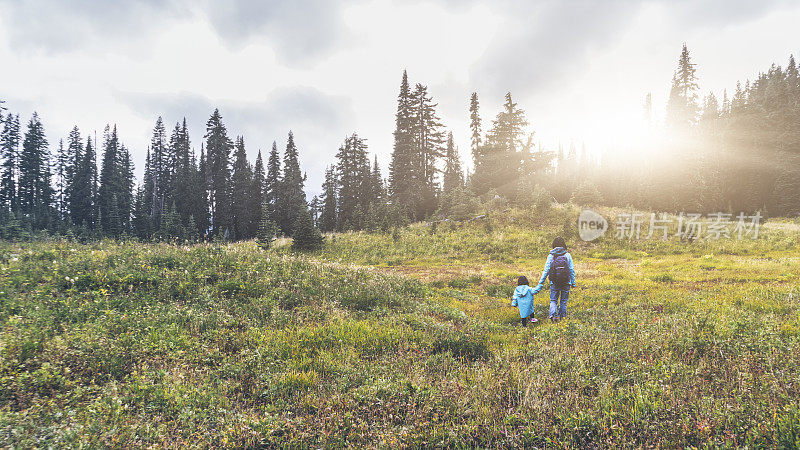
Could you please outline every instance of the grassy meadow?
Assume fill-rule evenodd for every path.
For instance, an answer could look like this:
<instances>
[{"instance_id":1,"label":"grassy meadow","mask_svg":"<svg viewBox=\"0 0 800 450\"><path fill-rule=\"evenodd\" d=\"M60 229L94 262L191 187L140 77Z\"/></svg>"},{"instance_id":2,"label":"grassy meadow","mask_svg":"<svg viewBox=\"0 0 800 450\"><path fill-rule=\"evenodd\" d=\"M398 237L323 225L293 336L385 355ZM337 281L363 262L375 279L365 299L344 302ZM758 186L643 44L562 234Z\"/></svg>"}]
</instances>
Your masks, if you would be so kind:
<instances>
[{"instance_id":1,"label":"grassy meadow","mask_svg":"<svg viewBox=\"0 0 800 450\"><path fill-rule=\"evenodd\" d=\"M515 210L470 223L417 224L385 234L360 232L328 236L322 252L296 255L283 240L264 252L254 243L179 245L105 241L85 244L69 242L0 243L0 447L138 447L157 446L246 447L289 445L300 447L545 447L550 448L635 447L798 447L800 437L800 222L774 219L762 226L759 240L619 241L612 236L584 244L574 236L575 209L555 209L545 212ZM518 275L538 280L550 243L556 234L565 234L576 264L578 286L571 294L567 320L520 328L516 309L507 306ZM536 316L546 319L547 293L536 296Z\"/></svg>"}]
</instances>

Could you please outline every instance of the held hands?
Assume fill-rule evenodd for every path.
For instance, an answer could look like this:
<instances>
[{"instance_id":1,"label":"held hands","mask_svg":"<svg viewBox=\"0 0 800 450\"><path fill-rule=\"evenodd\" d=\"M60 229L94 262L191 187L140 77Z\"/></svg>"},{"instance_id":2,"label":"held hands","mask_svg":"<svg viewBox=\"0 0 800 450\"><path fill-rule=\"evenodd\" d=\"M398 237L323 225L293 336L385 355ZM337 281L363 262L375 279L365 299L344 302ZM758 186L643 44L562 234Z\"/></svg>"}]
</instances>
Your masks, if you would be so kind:
<instances>
[{"instance_id":1,"label":"held hands","mask_svg":"<svg viewBox=\"0 0 800 450\"><path fill-rule=\"evenodd\" d=\"M539 293L542 289L543 288L542 284L538 284L533 290L533 294L535 295Z\"/></svg>"}]
</instances>

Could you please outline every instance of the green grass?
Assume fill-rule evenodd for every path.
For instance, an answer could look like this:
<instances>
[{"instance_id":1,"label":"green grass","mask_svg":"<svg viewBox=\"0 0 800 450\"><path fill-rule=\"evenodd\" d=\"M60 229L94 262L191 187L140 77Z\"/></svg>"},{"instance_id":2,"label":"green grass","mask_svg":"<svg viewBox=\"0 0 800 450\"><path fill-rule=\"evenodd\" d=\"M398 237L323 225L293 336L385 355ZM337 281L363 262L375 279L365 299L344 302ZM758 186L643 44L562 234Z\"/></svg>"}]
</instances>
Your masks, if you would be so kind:
<instances>
[{"instance_id":1,"label":"green grass","mask_svg":"<svg viewBox=\"0 0 800 450\"><path fill-rule=\"evenodd\" d=\"M328 237L324 251L314 255L292 254L284 241L264 253L253 242L183 246L104 242L85 245L66 242L0 243L0 447L113 447L166 446L243 447L294 444L302 446L483 446L487 447L710 446L797 447L800 443L800 311L799 306L800 236L795 222L770 221L758 241L620 242L610 237L589 245L567 239L578 269L578 287L572 292L567 321L522 329L515 310L505 306L519 274L537 280L551 240L575 212L555 209L542 217L523 210L491 217L492 224L440 225L433 235L422 224L390 234L346 233ZM536 296L537 316L545 316L547 298Z\"/></svg>"}]
</instances>

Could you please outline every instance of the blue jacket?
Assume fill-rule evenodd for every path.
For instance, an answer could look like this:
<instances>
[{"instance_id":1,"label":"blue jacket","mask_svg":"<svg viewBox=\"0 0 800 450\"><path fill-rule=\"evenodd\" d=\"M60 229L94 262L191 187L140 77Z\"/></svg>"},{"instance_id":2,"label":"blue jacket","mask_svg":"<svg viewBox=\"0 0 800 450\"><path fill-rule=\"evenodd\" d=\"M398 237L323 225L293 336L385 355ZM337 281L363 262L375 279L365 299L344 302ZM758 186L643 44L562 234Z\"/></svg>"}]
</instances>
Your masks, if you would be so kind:
<instances>
[{"instance_id":1,"label":"blue jacket","mask_svg":"<svg viewBox=\"0 0 800 450\"><path fill-rule=\"evenodd\" d=\"M533 300L535 295L534 289L527 285L520 285L515 288L512 300L512 305L519 307L520 317L523 318L529 317L534 312Z\"/></svg>"},{"instance_id":2,"label":"blue jacket","mask_svg":"<svg viewBox=\"0 0 800 450\"><path fill-rule=\"evenodd\" d=\"M566 255L570 272L570 277L569 286L575 286L575 272L572 258L565 248L561 247L556 247L551 250L546 261L544 269L541 275L540 280L535 289L535 293L538 293L543 287L545 280L548 276L554 256Z\"/></svg>"}]
</instances>

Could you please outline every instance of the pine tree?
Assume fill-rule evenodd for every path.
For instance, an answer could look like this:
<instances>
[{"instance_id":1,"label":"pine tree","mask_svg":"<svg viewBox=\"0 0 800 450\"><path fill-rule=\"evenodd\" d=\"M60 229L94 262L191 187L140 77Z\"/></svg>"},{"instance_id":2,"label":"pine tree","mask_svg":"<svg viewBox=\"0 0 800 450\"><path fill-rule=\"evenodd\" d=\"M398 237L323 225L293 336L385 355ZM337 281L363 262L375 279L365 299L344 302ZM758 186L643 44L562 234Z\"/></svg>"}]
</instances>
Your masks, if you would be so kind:
<instances>
[{"instance_id":1,"label":"pine tree","mask_svg":"<svg viewBox=\"0 0 800 450\"><path fill-rule=\"evenodd\" d=\"M372 190L370 165L367 156L367 146L364 140L355 133L345 139L336 156L337 160L336 172L338 176L337 199L337 229L342 230L349 228L358 229L362 227L363 216L372 200L370 195Z\"/></svg>"},{"instance_id":2,"label":"pine tree","mask_svg":"<svg viewBox=\"0 0 800 450\"><path fill-rule=\"evenodd\" d=\"M311 216L306 208L302 208L298 212L292 236L293 237L292 250L311 251L320 249L323 244L323 238L319 230L314 225Z\"/></svg>"},{"instance_id":3,"label":"pine tree","mask_svg":"<svg viewBox=\"0 0 800 450\"><path fill-rule=\"evenodd\" d=\"M14 115L10 114L4 119L2 133L0 136L0 155L2 158L2 169L0 172L0 204L4 211L12 211L17 210L17 185L16 181L19 168L19 150L20 138L19 115Z\"/></svg>"},{"instance_id":4,"label":"pine tree","mask_svg":"<svg viewBox=\"0 0 800 450\"><path fill-rule=\"evenodd\" d=\"M171 176L169 196L175 204L176 213L180 215L182 224L187 224L189 218L192 214L191 208L193 194L192 189L197 188L192 183L196 168L192 160L191 146L185 117L182 122L176 123L171 136L169 145L172 162Z\"/></svg>"},{"instance_id":5,"label":"pine tree","mask_svg":"<svg viewBox=\"0 0 800 450\"><path fill-rule=\"evenodd\" d=\"M389 182L392 202L399 211L407 217L413 216L422 201L418 187L423 180L414 158L414 119L412 113L412 97L406 70L404 71L402 78L398 99L396 117L396 125L394 133L394 145L389 168Z\"/></svg>"},{"instance_id":6,"label":"pine tree","mask_svg":"<svg viewBox=\"0 0 800 450\"><path fill-rule=\"evenodd\" d=\"M445 170L443 178L443 193L447 194L453 191L453 190L462 188L464 183L464 179L459 156L454 144L452 131L448 135L445 160Z\"/></svg>"},{"instance_id":7,"label":"pine tree","mask_svg":"<svg viewBox=\"0 0 800 450\"><path fill-rule=\"evenodd\" d=\"M120 146L117 134L116 125L112 128L107 125L104 131L104 136L103 147L104 151L100 171L100 184L98 189L97 200L98 217L101 218L100 223L100 229L104 234L108 234L112 233L112 229L116 224L111 223L110 210L112 202L115 196L119 196L123 190L123 175L120 171Z\"/></svg>"},{"instance_id":8,"label":"pine tree","mask_svg":"<svg viewBox=\"0 0 800 450\"><path fill-rule=\"evenodd\" d=\"M133 210L133 218L132 222L134 235L142 240L146 240L150 239L152 233L152 229L150 221L150 213L145 200L145 189L140 185L136 192Z\"/></svg>"},{"instance_id":9,"label":"pine tree","mask_svg":"<svg viewBox=\"0 0 800 450\"><path fill-rule=\"evenodd\" d=\"M512 99L511 94L507 92L503 109L495 118L482 148L482 161L475 169L473 186L476 194L482 195L491 190L496 190L507 198L511 198L516 192L520 169L527 161L524 161L526 144L523 140L525 135L524 129L528 124L524 112Z\"/></svg>"},{"instance_id":10,"label":"pine tree","mask_svg":"<svg viewBox=\"0 0 800 450\"><path fill-rule=\"evenodd\" d=\"M261 150L259 149L253 171L252 184L248 198L248 209L251 215L251 228L249 231L250 236L255 236L262 216L262 208L265 196L265 191L266 175Z\"/></svg>"},{"instance_id":11,"label":"pine tree","mask_svg":"<svg viewBox=\"0 0 800 450\"><path fill-rule=\"evenodd\" d=\"M264 195L265 201L264 205L267 209L270 220L274 223L277 223L279 219L277 212L278 199L280 191L280 186L282 178L281 173L281 169L280 156L278 152L276 143L273 141L271 150L269 154L265 179L264 190Z\"/></svg>"},{"instance_id":12,"label":"pine tree","mask_svg":"<svg viewBox=\"0 0 800 450\"><path fill-rule=\"evenodd\" d=\"M166 201L167 201L166 194L169 182L169 164L167 160L169 155L167 139L165 127L162 118L159 116L154 127L149 149L148 166L148 181L149 185L148 192L150 196L149 203L151 210L151 222L156 229L159 228Z\"/></svg>"},{"instance_id":13,"label":"pine tree","mask_svg":"<svg viewBox=\"0 0 800 450\"><path fill-rule=\"evenodd\" d=\"M96 172L96 162L94 149L91 138L87 138L86 145L77 169L73 182L71 202L71 211L73 223L78 224L86 224L87 230L93 228L95 223L96 187L95 181L97 177Z\"/></svg>"},{"instance_id":14,"label":"pine tree","mask_svg":"<svg viewBox=\"0 0 800 450\"><path fill-rule=\"evenodd\" d=\"M374 158L371 175L371 189L370 202L371 204L382 205L385 201L385 192L383 180L376 155Z\"/></svg>"},{"instance_id":15,"label":"pine tree","mask_svg":"<svg viewBox=\"0 0 800 450\"><path fill-rule=\"evenodd\" d=\"M436 210L438 188L436 178L438 171L437 166L438 160L444 157L444 136L441 122L435 111L437 104L433 103L432 99L428 94L427 87L417 83L412 96L413 135L414 141L414 162L420 176L416 188L420 192L419 197L421 202L417 206L414 217L420 219L428 216Z\"/></svg>"},{"instance_id":16,"label":"pine tree","mask_svg":"<svg viewBox=\"0 0 800 450\"><path fill-rule=\"evenodd\" d=\"M84 155L84 149L80 132L77 126L74 126L68 135L67 142L68 153L71 157L67 179L66 196L67 210L70 221L74 225L78 225L81 223L76 219L80 213L78 210L77 186L76 182L80 174L82 167Z\"/></svg>"},{"instance_id":17,"label":"pine tree","mask_svg":"<svg viewBox=\"0 0 800 450\"><path fill-rule=\"evenodd\" d=\"M215 109L206 124L205 146L208 177L209 200L211 215L212 235L217 236L225 234L232 224L232 219L230 195L230 155L233 145L229 138L218 109Z\"/></svg>"},{"instance_id":18,"label":"pine tree","mask_svg":"<svg viewBox=\"0 0 800 450\"><path fill-rule=\"evenodd\" d=\"M262 213L260 218L257 238L257 242L260 248L266 250L270 248L272 242L275 238L276 232L276 226L269 216L269 211L264 201L261 209Z\"/></svg>"},{"instance_id":19,"label":"pine tree","mask_svg":"<svg viewBox=\"0 0 800 450\"><path fill-rule=\"evenodd\" d=\"M696 64L692 63L687 46L684 43L679 60L678 67L673 76L669 99L667 105L667 124L674 129L684 130L696 122L699 107L697 103L698 92L698 86L696 74Z\"/></svg>"},{"instance_id":20,"label":"pine tree","mask_svg":"<svg viewBox=\"0 0 800 450\"><path fill-rule=\"evenodd\" d=\"M107 235L115 238L119 237L122 231L122 218L121 218L116 194L114 194L109 205L108 211L108 215L106 216L107 224Z\"/></svg>"},{"instance_id":21,"label":"pine tree","mask_svg":"<svg viewBox=\"0 0 800 450\"><path fill-rule=\"evenodd\" d=\"M134 188L135 184L134 167L129 150L124 145L120 145L118 165L119 183L116 194L118 201L121 231L128 234L131 230L131 218L134 199Z\"/></svg>"},{"instance_id":22,"label":"pine tree","mask_svg":"<svg viewBox=\"0 0 800 450\"><path fill-rule=\"evenodd\" d=\"M50 166L48 146L43 127L37 113L34 112L24 137L19 162L19 184L18 195L20 211L28 217L34 228L43 229L48 227L52 218L53 192L50 182Z\"/></svg>"},{"instance_id":23,"label":"pine tree","mask_svg":"<svg viewBox=\"0 0 800 450\"><path fill-rule=\"evenodd\" d=\"M56 207L59 220L63 221L67 219L67 191L69 182L68 178L69 176L71 157L68 153L68 146L65 150L63 139L59 139L55 168L56 184L55 196L56 202Z\"/></svg>"},{"instance_id":24,"label":"pine tree","mask_svg":"<svg viewBox=\"0 0 800 450\"><path fill-rule=\"evenodd\" d=\"M337 190L338 182L335 170L335 166L329 166L325 172L325 179L322 188L323 194L321 212L319 218L319 226L322 231L329 232L336 229L337 222Z\"/></svg>"},{"instance_id":25,"label":"pine tree","mask_svg":"<svg viewBox=\"0 0 800 450\"><path fill-rule=\"evenodd\" d=\"M282 179L279 187L278 204L277 212L280 219L279 225L282 231L294 230L294 225L301 211L306 211L307 207L306 199L304 191L304 184L305 178L299 169L298 151L294 142L293 134L290 130L288 137L283 163L284 170Z\"/></svg>"},{"instance_id":26,"label":"pine tree","mask_svg":"<svg viewBox=\"0 0 800 450\"><path fill-rule=\"evenodd\" d=\"M206 166L204 151L204 147L201 146L200 162L198 164L192 151L190 162L190 176L187 184L190 186L189 191L190 204L188 210L196 228L194 230L195 235L204 239L208 230L210 225L209 216L209 202L207 193Z\"/></svg>"},{"instance_id":27,"label":"pine tree","mask_svg":"<svg viewBox=\"0 0 800 450\"><path fill-rule=\"evenodd\" d=\"M470 105L469 109L470 117L471 143L471 149L474 165L476 167L482 162L481 145L481 120L479 110L479 103L477 93L473 92L470 98Z\"/></svg>"},{"instance_id":28,"label":"pine tree","mask_svg":"<svg viewBox=\"0 0 800 450\"><path fill-rule=\"evenodd\" d=\"M251 200L253 181L252 171L248 162L243 138L240 135L236 140L232 170L231 182L232 202L231 208L232 216L232 231L236 239L248 239L254 237L251 233L253 229L251 222L253 218L252 213Z\"/></svg>"}]
</instances>

